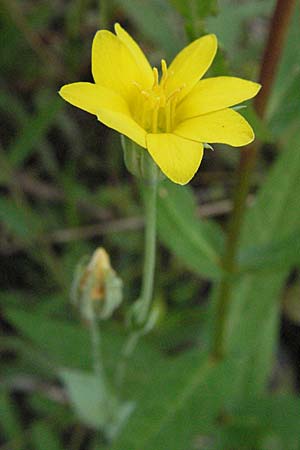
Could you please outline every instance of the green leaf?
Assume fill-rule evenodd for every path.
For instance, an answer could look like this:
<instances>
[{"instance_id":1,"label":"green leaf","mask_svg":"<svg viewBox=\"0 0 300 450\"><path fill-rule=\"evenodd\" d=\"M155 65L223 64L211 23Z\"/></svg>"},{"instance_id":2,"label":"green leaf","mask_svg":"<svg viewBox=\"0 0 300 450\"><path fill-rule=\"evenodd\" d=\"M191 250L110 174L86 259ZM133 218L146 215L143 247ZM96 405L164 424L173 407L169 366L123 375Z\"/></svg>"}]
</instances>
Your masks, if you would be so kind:
<instances>
[{"instance_id":1,"label":"green leaf","mask_svg":"<svg viewBox=\"0 0 300 450\"><path fill-rule=\"evenodd\" d=\"M300 401L298 397L287 395L281 395L283 396L261 397L256 397L249 399L241 405L235 412L238 421L252 422L255 420L268 431L274 432L280 436L287 448L293 448L286 445L292 437L293 440L296 436L299 444L300 405Z\"/></svg>"},{"instance_id":2,"label":"green leaf","mask_svg":"<svg viewBox=\"0 0 300 450\"><path fill-rule=\"evenodd\" d=\"M219 40L227 53L232 62L236 65L236 61L241 59L241 50L240 45L242 34L245 30L245 21L251 19L256 18L262 15L270 14L272 10L272 5L274 4L274 0L263 0L265 1L256 0L249 2L241 2L232 4L231 0L218 0L218 7L219 11L217 17L209 17L206 19L208 31L213 33L216 32ZM236 58L238 54L240 58Z\"/></svg>"},{"instance_id":3,"label":"green leaf","mask_svg":"<svg viewBox=\"0 0 300 450\"><path fill-rule=\"evenodd\" d=\"M247 363L238 365L236 376L237 397L259 394L265 389L267 380L270 372L278 337L278 325L280 310L280 304L279 297L290 269L295 264L295 259L290 253L292 242L284 241L299 228L300 220L299 200L300 196L300 144L299 133L296 133L290 141L283 146L281 153L269 174L254 204L248 211L242 237L242 248L254 246L263 248L273 241L275 243L272 249L275 261L280 259L276 242L284 242L288 244L285 249L290 256L290 265L282 268L278 267L276 271L244 274L235 283L232 296L232 305L228 327L230 331L228 344L231 351L241 355L248 354L250 359Z\"/></svg>"},{"instance_id":4,"label":"green leaf","mask_svg":"<svg viewBox=\"0 0 300 450\"><path fill-rule=\"evenodd\" d=\"M176 9L181 13L185 20L185 25L186 31L190 41L192 41L198 38L202 35L206 33L206 27L204 22L207 17L216 15L217 9L217 0L205 0L207 1L199 0L171 0Z\"/></svg>"},{"instance_id":5,"label":"green leaf","mask_svg":"<svg viewBox=\"0 0 300 450\"><path fill-rule=\"evenodd\" d=\"M300 82L300 71L298 67L295 70L290 72L290 76L287 79L284 84L285 89L282 93L278 93L277 100L276 98L277 104L273 106L274 110L269 113L270 117L270 124L269 126L273 133L274 137L280 139L282 135L285 131L298 125L300 113L300 92L299 88Z\"/></svg>"},{"instance_id":6,"label":"green leaf","mask_svg":"<svg viewBox=\"0 0 300 450\"><path fill-rule=\"evenodd\" d=\"M223 247L223 235L221 230L217 225L212 222L202 220L196 216L196 203L191 190L187 187L178 186L170 182L165 182L159 190L158 212L157 219L159 236L163 243L190 269L196 273L211 278L215 279L219 277L221 272L220 265L220 257Z\"/></svg>"},{"instance_id":7,"label":"green leaf","mask_svg":"<svg viewBox=\"0 0 300 450\"><path fill-rule=\"evenodd\" d=\"M152 450L156 448L163 448L175 450L181 450L187 448L191 448L193 440L196 434L213 432L214 426L214 421L221 405L228 392L227 387L231 382L233 376L231 362L217 365L210 361L205 353L201 353L196 349L178 357L174 360L164 361L154 367L147 367L147 379L141 386L137 386L136 393L136 408L126 427L114 444L112 449L133 450Z\"/></svg>"},{"instance_id":8,"label":"green leaf","mask_svg":"<svg viewBox=\"0 0 300 450\"><path fill-rule=\"evenodd\" d=\"M60 442L59 438L56 433L53 432L50 427L45 423L41 421L34 423L31 428L31 438L34 450L62 450L63 448Z\"/></svg>"},{"instance_id":9,"label":"green leaf","mask_svg":"<svg viewBox=\"0 0 300 450\"><path fill-rule=\"evenodd\" d=\"M80 323L76 324L64 320L60 320L47 316L43 313L32 313L13 308L5 308L4 314L7 321L12 325L27 339L33 342L48 358L48 360L58 368L91 369L92 365L90 336L86 325ZM115 366L120 357L120 353L126 337L125 331L114 324L101 322L101 335L103 359L104 363L109 375L115 376ZM150 359L154 365L156 360L160 360L159 353L142 341L136 350L134 356L140 364L138 369L131 373L131 380L128 380L128 395L134 391L137 380L141 379L145 365Z\"/></svg>"},{"instance_id":10,"label":"green leaf","mask_svg":"<svg viewBox=\"0 0 300 450\"><path fill-rule=\"evenodd\" d=\"M9 119L16 121L20 125L26 121L27 117L27 112L23 104L20 99L15 95L11 94L10 92L3 89L1 92L0 101L0 108L2 112L9 115Z\"/></svg>"},{"instance_id":11,"label":"green leaf","mask_svg":"<svg viewBox=\"0 0 300 450\"><path fill-rule=\"evenodd\" d=\"M17 204L12 200L4 197L0 197L0 219L10 231L18 237L25 240L30 241L32 237L37 235L41 230L41 220L39 216L32 210L23 205Z\"/></svg>"},{"instance_id":12,"label":"green leaf","mask_svg":"<svg viewBox=\"0 0 300 450\"><path fill-rule=\"evenodd\" d=\"M55 418L55 431L60 433L64 431L68 427L74 425L74 416L73 411L69 411L66 407L65 403L58 403L55 398L51 399L47 397L45 397L45 393L41 392L33 392L28 399L28 404L35 417L39 417L43 418L48 417Z\"/></svg>"},{"instance_id":13,"label":"green leaf","mask_svg":"<svg viewBox=\"0 0 300 450\"><path fill-rule=\"evenodd\" d=\"M87 425L97 429L105 425L108 419L107 414L109 414L106 396L105 389L100 379L96 377L93 373L86 373L69 369L60 370L60 376L62 381L66 385L69 397L78 416Z\"/></svg>"},{"instance_id":14,"label":"green leaf","mask_svg":"<svg viewBox=\"0 0 300 450\"><path fill-rule=\"evenodd\" d=\"M167 1L161 0L154 0L150 2L146 0L116 0L116 3L120 6L140 29L146 37L161 49L163 49L164 53L170 58L174 57L177 52L182 48L183 40L178 31L178 16L174 10Z\"/></svg>"},{"instance_id":15,"label":"green leaf","mask_svg":"<svg viewBox=\"0 0 300 450\"><path fill-rule=\"evenodd\" d=\"M74 325L68 322L47 318L44 314L30 313L18 309L6 308L5 315L8 321L14 326L27 338L49 355L47 356L58 365L63 366L86 368L91 367L91 356L88 350L90 345L88 331L84 328L78 325Z\"/></svg>"},{"instance_id":16,"label":"green leaf","mask_svg":"<svg viewBox=\"0 0 300 450\"><path fill-rule=\"evenodd\" d=\"M242 450L257 450L263 448L259 446L263 433L262 427L259 424L253 425L253 423L249 423L245 422L245 423L230 424L226 426L221 426L212 438L213 445L208 448L211 450L223 450L228 448L232 448Z\"/></svg>"},{"instance_id":17,"label":"green leaf","mask_svg":"<svg viewBox=\"0 0 300 450\"><path fill-rule=\"evenodd\" d=\"M297 265L300 261L300 238L299 231L297 230L281 240L275 239L267 243L255 246L251 246L248 248L241 250L239 257L239 267L241 272L259 271L260 270L269 272L275 270L289 268L294 265Z\"/></svg>"},{"instance_id":18,"label":"green leaf","mask_svg":"<svg viewBox=\"0 0 300 450\"><path fill-rule=\"evenodd\" d=\"M297 2L291 19L291 23L289 27L287 39L284 48L271 96L267 110L267 119L269 122L269 126L275 138L282 138L282 134L290 130L297 129L300 111L299 108L299 87L300 75L299 70L300 48L300 43L298 37L299 31L300 7Z\"/></svg>"},{"instance_id":19,"label":"green leaf","mask_svg":"<svg viewBox=\"0 0 300 450\"><path fill-rule=\"evenodd\" d=\"M54 121L57 113L62 106L62 102L59 97L54 95L47 101L45 100L36 114L31 117L25 125L21 133L16 137L15 141L11 144L9 150L8 148L10 163L15 167L20 167L26 158L28 158L36 148L47 132Z\"/></svg>"},{"instance_id":20,"label":"green leaf","mask_svg":"<svg viewBox=\"0 0 300 450\"><path fill-rule=\"evenodd\" d=\"M204 19L209 16L216 15L217 9L217 0L171 0L172 3L185 19L187 33L191 41L192 40L196 39L205 33Z\"/></svg>"},{"instance_id":21,"label":"green leaf","mask_svg":"<svg viewBox=\"0 0 300 450\"><path fill-rule=\"evenodd\" d=\"M10 396L8 391L1 386L0 393L0 398L1 420L1 429L3 430L5 438L8 440L13 440L17 438L20 439L22 438L22 429L15 405Z\"/></svg>"},{"instance_id":22,"label":"green leaf","mask_svg":"<svg viewBox=\"0 0 300 450\"><path fill-rule=\"evenodd\" d=\"M196 18L202 18L206 17L210 15L215 15L217 11L217 0L205 0L207 1L199 0L171 0L171 2L178 10L184 17L190 18L192 13L196 14Z\"/></svg>"},{"instance_id":23,"label":"green leaf","mask_svg":"<svg viewBox=\"0 0 300 450\"><path fill-rule=\"evenodd\" d=\"M254 397L245 401L237 406L229 415L225 417L224 423L213 437L214 446L213 450L221 450L229 448L235 448L247 450L260 449L276 449L280 450L285 448L291 450L298 450L299 446L300 399L286 395L284 396L272 396Z\"/></svg>"},{"instance_id":24,"label":"green leaf","mask_svg":"<svg viewBox=\"0 0 300 450\"><path fill-rule=\"evenodd\" d=\"M91 373L65 369L60 371L60 376L66 387L72 404L79 418L87 425L95 429L103 429L109 438L115 435L131 413L134 407L133 403L129 402L119 403L115 397L109 392L103 382L98 377Z\"/></svg>"}]
</instances>

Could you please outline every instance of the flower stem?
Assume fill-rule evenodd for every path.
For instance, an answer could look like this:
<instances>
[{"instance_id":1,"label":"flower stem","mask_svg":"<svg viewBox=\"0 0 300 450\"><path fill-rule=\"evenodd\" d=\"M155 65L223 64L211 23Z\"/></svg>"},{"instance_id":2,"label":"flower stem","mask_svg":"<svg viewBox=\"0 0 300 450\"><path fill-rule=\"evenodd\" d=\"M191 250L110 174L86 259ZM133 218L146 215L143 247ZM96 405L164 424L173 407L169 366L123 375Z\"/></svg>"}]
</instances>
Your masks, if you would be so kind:
<instances>
[{"instance_id":1,"label":"flower stem","mask_svg":"<svg viewBox=\"0 0 300 450\"><path fill-rule=\"evenodd\" d=\"M147 164L148 174L147 191L144 195L145 215L145 233L144 256L144 261L142 281L141 292L139 298L134 305L136 325L140 328L131 331L124 345L116 373L116 384L121 391L125 375L128 362L137 345L140 338L145 332L145 327L150 310L153 295L156 249L156 217L159 170L155 163L149 158Z\"/></svg>"},{"instance_id":2,"label":"flower stem","mask_svg":"<svg viewBox=\"0 0 300 450\"><path fill-rule=\"evenodd\" d=\"M105 383L105 379L104 370L102 363L101 344L101 337L100 332L95 315L93 312L89 321L89 326L91 341L92 356L93 362L94 371L95 375L99 381L103 384Z\"/></svg>"},{"instance_id":3,"label":"flower stem","mask_svg":"<svg viewBox=\"0 0 300 450\"><path fill-rule=\"evenodd\" d=\"M153 161L153 179L147 186L147 192L145 196L145 233L144 262L142 284L139 302L140 302L140 308L138 312L138 320L141 325L146 321L150 309L153 293L156 249L156 212L157 202L158 168Z\"/></svg>"},{"instance_id":4,"label":"flower stem","mask_svg":"<svg viewBox=\"0 0 300 450\"><path fill-rule=\"evenodd\" d=\"M115 378L116 385L120 392L122 388L126 373L127 365L130 358L138 342L140 335L137 331L132 331L127 338L124 345L117 368L116 373L116 380Z\"/></svg>"},{"instance_id":5,"label":"flower stem","mask_svg":"<svg viewBox=\"0 0 300 450\"><path fill-rule=\"evenodd\" d=\"M216 318L212 346L212 354L214 358L221 359L225 356L227 349L227 327L230 308L232 289L232 279L236 271L238 247L246 206L247 197L249 192L252 174L257 158L259 146L256 144L247 147L242 151L237 176L237 185L233 205L233 210L228 225L227 239L223 261L223 266L225 273L221 282L218 294L216 308ZM277 2L270 26L269 34L261 66L259 81L262 85L261 91L254 103L257 114L262 118L264 117L271 90L287 33L289 23L296 1L294 0L277 0Z\"/></svg>"}]
</instances>

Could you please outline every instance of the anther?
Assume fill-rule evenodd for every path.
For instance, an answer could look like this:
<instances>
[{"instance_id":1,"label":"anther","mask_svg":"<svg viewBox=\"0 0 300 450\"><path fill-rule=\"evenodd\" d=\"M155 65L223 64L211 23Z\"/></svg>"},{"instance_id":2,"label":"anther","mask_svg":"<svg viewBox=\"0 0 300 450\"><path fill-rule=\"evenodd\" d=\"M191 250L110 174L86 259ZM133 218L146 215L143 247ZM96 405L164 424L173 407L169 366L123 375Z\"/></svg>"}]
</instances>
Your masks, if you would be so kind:
<instances>
[{"instance_id":1,"label":"anther","mask_svg":"<svg viewBox=\"0 0 300 450\"><path fill-rule=\"evenodd\" d=\"M154 67L153 70L154 80L153 85L152 89L153 88L157 86L158 86L158 84L159 76L158 71L156 67Z\"/></svg>"},{"instance_id":2,"label":"anther","mask_svg":"<svg viewBox=\"0 0 300 450\"><path fill-rule=\"evenodd\" d=\"M165 85L164 84L168 76L168 72L167 65L166 61L163 58L161 61L161 68L162 72L161 85Z\"/></svg>"}]
</instances>

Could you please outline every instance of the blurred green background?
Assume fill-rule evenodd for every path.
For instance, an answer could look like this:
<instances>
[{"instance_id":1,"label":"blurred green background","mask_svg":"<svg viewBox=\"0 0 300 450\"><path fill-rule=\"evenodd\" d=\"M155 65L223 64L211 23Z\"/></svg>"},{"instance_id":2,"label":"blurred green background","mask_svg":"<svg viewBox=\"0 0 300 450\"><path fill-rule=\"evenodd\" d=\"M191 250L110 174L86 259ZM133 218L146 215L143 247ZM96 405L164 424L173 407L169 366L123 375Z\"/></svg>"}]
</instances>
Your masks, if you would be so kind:
<instances>
[{"instance_id":1,"label":"blurred green background","mask_svg":"<svg viewBox=\"0 0 300 450\"><path fill-rule=\"evenodd\" d=\"M86 325L69 303L69 292L75 267L82 256L89 255L101 244L110 253L113 267L123 279L125 301L112 320L101 325L107 370L111 377L126 331L124 324L125 311L139 293L143 254L143 213L138 184L125 169L119 136L86 113L66 104L56 93L62 85L74 81L91 81L90 64L91 43L96 29L111 28L119 21L141 45L154 65L164 56L168 62L188 42L207 32L215 32L219 41L219 51L209 75L232 75L257 80L274 4L274 0L115 0L105 1L79 0L67 1L1 0L0 184L1 326L0 418L1 422L0 450L93 450L107 448L92 409L93 394L85 371L92 366ZM231 319L233 357L209 374L202 373L202 352L209 338L214 294L220 274L216 262L222 252L225 224L231 209L240 150L215 145L216 152L206 151L201 167L188 189L165 183L160 187L158 219L159 240L155 288L155 303L161 318L149 336L142 341L132 359L125 386L124 398L137 401L137 407L112 448L119 450L259 449L263 450L300 449L300 403L297 397L300 377L300 287L299 283L300 227L300 69L299 8L298 4L292 18L264 124L256 115L251 105L242 111L254 127L257 137L263 144L253 178L248 211L241 241L240 263L243 276L234 285L235 306ZM61 375L61 368L66 368L66 380Z\"/></svg>"}]
</instances>

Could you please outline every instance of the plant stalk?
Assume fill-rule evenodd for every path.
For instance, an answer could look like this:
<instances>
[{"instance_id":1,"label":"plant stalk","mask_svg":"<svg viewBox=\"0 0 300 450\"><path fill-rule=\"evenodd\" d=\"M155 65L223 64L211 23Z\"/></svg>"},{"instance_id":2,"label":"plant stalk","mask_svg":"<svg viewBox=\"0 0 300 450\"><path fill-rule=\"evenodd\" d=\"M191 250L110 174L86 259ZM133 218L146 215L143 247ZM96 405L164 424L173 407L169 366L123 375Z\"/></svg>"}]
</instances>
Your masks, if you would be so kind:
<instances>
[{"instance_id":1,"label":"plant stalk","mask_svg":"<svg viewBox=\"0 0 300 450\"><path fill-rule=\"evenodd\" d=\"M139 298L140 308L138 312L138 320L140 324L143 324L147 319L150 309L153 295L154 279L155 266L156 248L156 219L157 197L157 190L158 186L157 177L157 166L153 167L154 175L154 179L147 187L147 195L145 195L145 233L144 262L142 283L140 299Z\"/></svg>"},{"instance_id":2,"label":"plant stalk","mask_svg":"<svg viewBox=\"0 0 300 450\"><path fill-rule=\"evenodd\" d=\"M99 329L96 318L93 312L89 321L89 325L91 340L91 344L93 364L94 371L96 378L102 383L100 384L105 384L105 377L104 370L102 362L101 345L101 338Z\"/></svg>"},{"instance_id":3,"label":"plant stalk","mask_svg":"<svg viewBox=\"0 0 300 450\"><path fill-rule=\"evenodd\" d=\"M148 166L150 176L147 185L147 193L144 193L145 224L144 255L144 260L142 280L141 291L140 296L133 306L134 316L134 320L139 328L131 331L124 346L116 372L116 384L121 391L125 375L128 362L137 345L140 338L144 333L151 306L153 295L156 252L156 219L157 197L159 170L155 163L149 157Z\"/></svg>"},{"instance_id":4,"label":"plant stalk","mask_svg":"<svg viewBox=\"0 0 300 450\"><path fill-rule=\"evenodd\" d=\"M212 356L216 359L223 359L226 353L227 326L231 300L232 290L232 283L233 277L236 271L239 242L246 206L247 197L249 192L252 174L257 160L259 145L256 143L246 147L241 153L240 161L237 173L237 184L233 204L233 210L228 225L228 230L223 261L223 266L225 273L221 282L218 295L216 309L216 316L212 347ZM270 26L269 33L263 57L260 71L259 80L262 88L254 103L255 109L259 117L264 118L268 102L288 30L289 23L297 0L277 0Z\"/></svg>"}]
</instances>

